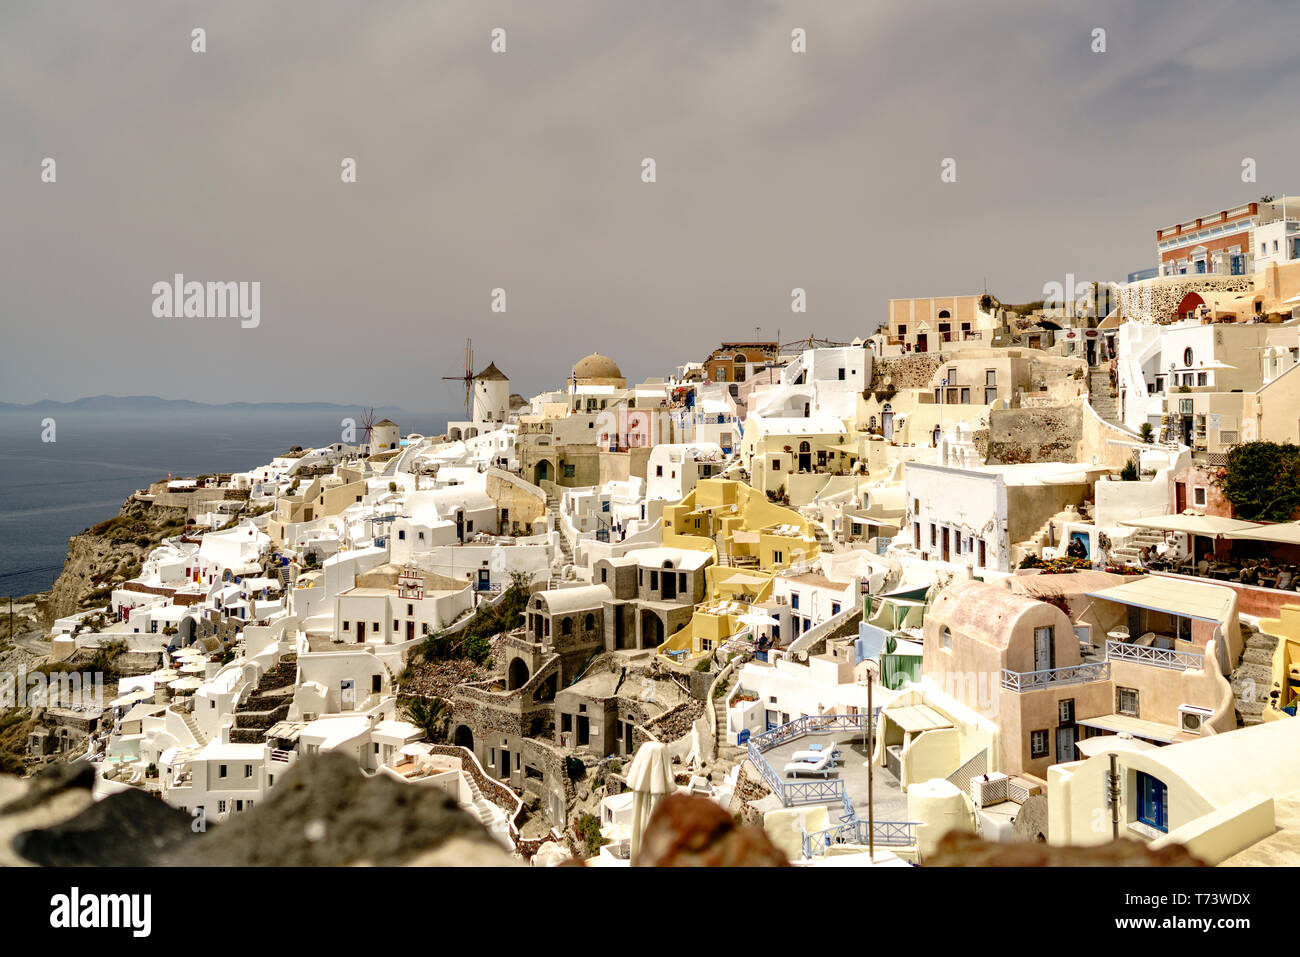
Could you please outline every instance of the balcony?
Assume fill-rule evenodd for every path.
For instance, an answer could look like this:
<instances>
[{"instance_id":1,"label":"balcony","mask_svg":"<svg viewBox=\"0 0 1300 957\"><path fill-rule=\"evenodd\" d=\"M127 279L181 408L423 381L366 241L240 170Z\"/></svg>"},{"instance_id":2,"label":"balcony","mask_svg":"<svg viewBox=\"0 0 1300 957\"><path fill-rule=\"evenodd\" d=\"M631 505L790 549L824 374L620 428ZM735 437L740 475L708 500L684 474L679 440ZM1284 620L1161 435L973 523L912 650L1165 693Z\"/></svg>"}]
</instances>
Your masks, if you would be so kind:
<instances>
[{"instance_id":1,"label":"balcony","mask_svg":"<svg viewBox=\"0 0 1300 957\"><path fill-rule=\"evenodd\" d=\"M1197 653L1137 645L1111 640L1106 643L1106 661L1126 661L1179 671L1203 669L1204 655Z\"/></svg>"},{"instance_id":2,"label":"balcony","mask_svg":"<svg viewBox=\"0 0 1300 957\"><path fill-rule=\"evenodd\" d=\"M1003 689L1021 693L1053 687L1105 680L1109 677L1109 661L1083 663L1078 665L1022 673L1003 668L1001 685Z\"/></svg>"}]
</instances>

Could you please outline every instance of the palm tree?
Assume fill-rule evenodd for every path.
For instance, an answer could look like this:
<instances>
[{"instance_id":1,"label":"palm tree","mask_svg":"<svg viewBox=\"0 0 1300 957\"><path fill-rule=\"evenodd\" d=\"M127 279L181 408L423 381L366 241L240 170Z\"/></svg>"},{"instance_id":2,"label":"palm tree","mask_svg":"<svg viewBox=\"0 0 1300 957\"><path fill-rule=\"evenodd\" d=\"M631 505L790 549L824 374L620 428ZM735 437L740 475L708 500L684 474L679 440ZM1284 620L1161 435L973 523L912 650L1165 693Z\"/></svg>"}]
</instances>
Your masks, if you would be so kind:
<instances>
[{"instance_id":1,"label":"palm tree","mask_svg":"<svg viewBox=\"0 0 1300 957\"><path fill-rule=\"evenodd\" d=\"M438 697L427 698L423 697L409 697L401 703L401 710L406 719L423 730L429 741L434 742L446 738L446 726L450 717L449 709L445 699Z\"/></svg>"}]
</instances>

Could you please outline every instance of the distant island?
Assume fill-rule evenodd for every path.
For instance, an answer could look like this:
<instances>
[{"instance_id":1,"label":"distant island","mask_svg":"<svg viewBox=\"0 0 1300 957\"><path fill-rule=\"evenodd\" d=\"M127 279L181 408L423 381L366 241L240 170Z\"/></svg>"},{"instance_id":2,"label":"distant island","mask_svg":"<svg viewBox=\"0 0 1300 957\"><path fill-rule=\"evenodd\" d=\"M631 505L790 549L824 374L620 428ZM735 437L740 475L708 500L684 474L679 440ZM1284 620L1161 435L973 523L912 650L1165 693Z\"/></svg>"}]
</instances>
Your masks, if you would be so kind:
<instances>
[{"instance_id":1,"label":"distant island","mask_svg":"<svg viewBox=\"0 0 1300 957\"><path fill-rule=\"evenodd\" d=\"M250 410L274 412L355 411L364 406L324 402L232 402L216 404L182 399L168 399L157 396L125 396L97 395L69 401L60 401L47 399L25 404L0 402L0 413L33 412L64 410L92 412L192 412ZM375 407L376 414L405 414L406 410L395 406Z\"/></svg>"}]
</instances>

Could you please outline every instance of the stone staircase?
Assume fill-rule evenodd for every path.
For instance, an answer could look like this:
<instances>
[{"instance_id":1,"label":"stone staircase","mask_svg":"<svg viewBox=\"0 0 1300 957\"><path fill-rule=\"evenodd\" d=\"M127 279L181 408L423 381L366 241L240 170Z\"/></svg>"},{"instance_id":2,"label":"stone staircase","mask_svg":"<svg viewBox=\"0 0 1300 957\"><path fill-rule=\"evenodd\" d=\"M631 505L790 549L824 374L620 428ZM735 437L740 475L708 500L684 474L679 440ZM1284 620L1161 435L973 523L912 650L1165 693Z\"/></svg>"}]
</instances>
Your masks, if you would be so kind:
<instances>
[{"instance_id":1,"label":"stone staircase","mask_svg":"<svg viewBox=\"0 0 1300 957\"><path fill-rule=\"evenodd\" d=\"M230 739L232 743L261 743L265 741L266 733L273 725L287 717L295 689L296 671L296 655L286 655L272 668L263 674L252 694L236 708L234 726L231 730Z\"/></svg>"},{"instance_id":2,"label":"stone staircase","mask_svg":"<svg viewBox=\"0 0 1300 957\"><path fill-rule=\"evenodd\" d=\"M1278 639L1274 636L1263 633L1242 622L1241 626L1245 643L1242 657L1237 669L1231 674L1231 684L1235 699L1239 725L1244 727L1262 723L1262 713L1273 683L1272 662Z\"/></svg>"},{"instance_id":3,"label":"stone staircase","mask_svg":"<svg viewBox=\"0 0 1300 957\"><path fill-rule=\"evenodd\" d=\"M1162 533L1151 529L1137 529L1124 543L1111 549L1109 553L1110 560L1117 564L1125 564L1134 565L1138 564L1138 554L1142 548L1153 548L1163 542Z\"/></svg>"},{"instance_id":4,"label":"stone staircase","mask_svg":"<svg viewBox=\"0 0 1300 957\"><path fill-rule=\"evenodd\" d=\"M192 711L180 711L179 713L185 725L189 729L195 740L200 747L207 744L209 740L209 736L202 731L198 722Z\"/></svg>"},{"instance_id":5,"label":"stone staircase","mask_svg":"<svg viewBox=\"0 0 1300 957\"><path fill-rule=\"evenodd\" d=\"M571 545L561 529L560 498L552 492L547 494L547 510L554 518L554 526L558 535L560 554L552 568L558 578L565 565L572 565L574 561L574 553Z\"/></svg>"},{"instance_id":6,"label":"stone staircase","mask_svg":"<svg viewBox=\"0 0 1300 957\"><path fill-rule=\"evenodd\" d=\"M1120 425L1118 417L1118 404L1117 397L1112 394L1108 367L1104 365L1099 365L1089 369L1089 402L1100 418L1114 425Z\"/></svg>"},{"instance_id":7,"label":"stone staircase","mask_svg":"<svg viewBox=\"0 0 1300 957\"><path fill-rule=\"evenodd\" d=\"M819 522L812 522L814 534L822 553L832 553L835 549L835 544L828 534L823 525Z\"/></svg>"},{"instance_id":8,"label":"stone staircase","mask_svg":"<svg viewBox=\"0 0 1300 957\"><path fill-rule=\"evenodd\" d=\"M726 737L727 720L726 713L726 700L733 691L739 679L738 672L733 674L728 682L726 692L716 698L712 702L716 718L716 756L709 769L724 776L730 772L733 767L744 762L748 754L747 748L737 746L728 743Z\"/></svg>"}]
</instances>

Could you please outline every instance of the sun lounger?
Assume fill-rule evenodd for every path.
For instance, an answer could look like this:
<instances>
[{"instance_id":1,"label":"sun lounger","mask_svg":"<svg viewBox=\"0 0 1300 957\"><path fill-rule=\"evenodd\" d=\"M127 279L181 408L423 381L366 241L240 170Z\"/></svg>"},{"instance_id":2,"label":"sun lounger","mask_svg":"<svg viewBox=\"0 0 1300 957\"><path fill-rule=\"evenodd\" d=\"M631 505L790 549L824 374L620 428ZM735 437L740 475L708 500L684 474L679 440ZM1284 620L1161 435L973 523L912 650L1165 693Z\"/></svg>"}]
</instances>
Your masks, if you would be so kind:
<instances>
[{"instance_id":1,"label":"sun lounger","mask_svg":"<svg viewBox=\"0 0 1300 957\"><path fill-rule=\"evenodd\" d=\"M833 765L838 763L842 758L842 753L838 750L833 749L829 751L806 750L794 752L791 756L791 760L795 762L817 762L821 760L828 754L830 755L830 763Z\"/></svg>"},{"instance_id":2,"label":"sun lounger","mask_svg":"<svg viewBox=\"0 0 1300 957\"><path fill-rule=\"evenodd\" d=\"M797 761L786 764L783 770L784 775L819 774L828 777L833 770L831 752L825 752L819 761L813 762Z\"/></svg>"}]
</instances>

